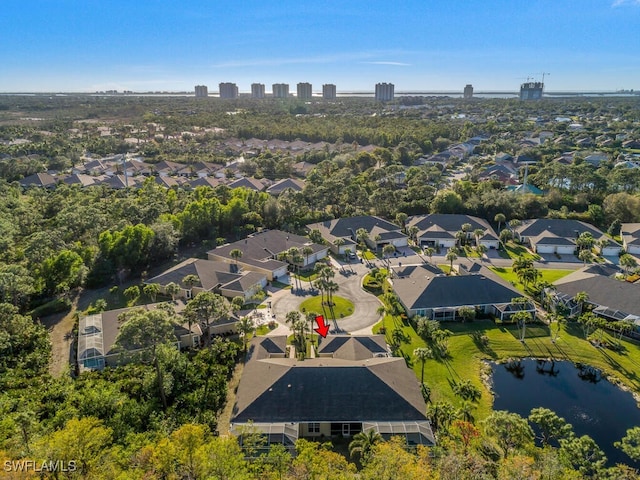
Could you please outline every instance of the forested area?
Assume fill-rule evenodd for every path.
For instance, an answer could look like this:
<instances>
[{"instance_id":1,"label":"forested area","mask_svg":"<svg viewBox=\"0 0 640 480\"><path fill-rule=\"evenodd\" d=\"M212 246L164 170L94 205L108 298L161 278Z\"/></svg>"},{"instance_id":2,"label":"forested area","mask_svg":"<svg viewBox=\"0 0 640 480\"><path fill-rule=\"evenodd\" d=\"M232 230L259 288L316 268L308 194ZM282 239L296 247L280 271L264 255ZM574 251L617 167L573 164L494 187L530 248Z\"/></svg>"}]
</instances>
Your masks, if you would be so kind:
<instances>
[{"instance_id":1,"label":"forested area","mask_svg":"<svg viewBox=\"0 0 640 480\"><path fill-rule=\"evenodd\" d=\"M640 222L640 168L621 169L613 162L625 151L618 140L603 150L612 158L597 166L587 162L581 154L568 166L553 160L570 146L552 143L535 147L519 145L518 137L554 128L557 135L566 134L566 125L538 124L529 117L564 115L592 118L587 134L622 131L631 136L640 134L638 104L634 100L554 101L531 104L493 100L465 103L448 99L419 99L417 107L388 110L368 99L345 99L335 103L259 102L242 99L232 102L198 102L193 99L66 97L0 99L0 457L78 459L87 478L582 478L637 478L624 467L606 471L596 444L562 434L567 429L549 416L557 433L551 449L539 437L537 446L527 421L511 416L476 425L442 412L437 449L407 452L394 442L380 443L350 460L308 441L299 443L295 460L277 447L261 458L259 450L242 452L234 441L214 436L230 376L240 354L236 342L217 341L202 351L183 353L160 345L153 363L143 362L101 372L55 378L48 374L51 347L46 330L36 319L70 305L70 299L82 289L115 286L172 263L180 251L195 246L209 248L268 227L303 233L305 224L347 215L376 214L394 221L399 214L469 213L492 221L498 213L508 220L544 217L581 219L605 229L623 222ZM116 189L59 185L54 189L22 188L17 181L34 172L69 169L88 153L99 156L132 151L152 164L167 160L188 164L203 160L223 164L234 157L221 143L231 137L329 142L332 147L299 153L260 151L241 167L244 173L270 179L289 177L295 161L314 163L301 192L289 190L276 197L243 188L164 188L149 178L140 188ZM479 180L478 175L486 160L501 152L529 155L539 162L529 168L529 181L546 191L544 196L511 193L498 180ZM479 155L466 162L464 177L455 180L438 165L415 165L417 158L442 151L481 133L489 138L478 146ZM96 127L107 125L113 134L103 137ZM124 140L131 137L141 141L133 145ZM157 367L163 372L160 386ZM356 147L371 145L365 152Z\"/></svg>"}]
</instances>

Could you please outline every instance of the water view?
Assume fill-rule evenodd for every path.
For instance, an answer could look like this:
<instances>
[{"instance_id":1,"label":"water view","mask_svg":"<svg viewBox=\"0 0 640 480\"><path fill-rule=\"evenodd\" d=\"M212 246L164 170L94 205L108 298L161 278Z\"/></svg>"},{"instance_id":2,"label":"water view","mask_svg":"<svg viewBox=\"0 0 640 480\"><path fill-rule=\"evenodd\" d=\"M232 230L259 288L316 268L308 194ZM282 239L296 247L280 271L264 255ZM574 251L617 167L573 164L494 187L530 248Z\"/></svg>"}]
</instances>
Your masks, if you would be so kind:
<instances>
[{"instance_id":1,"label":"water view","mask_svg":"<svg viewBox=\"0 0 640 480\"><path fill-rule=\"evenodd\" d=\"M596 441L605 453L611 465L618 463L634 464L624 453L614 447L613 443L621 439L629 428L640 425L640 411L631 393L622 390L600 376L599 372L588 367L576 368L571 362L554 362L529 359L511 364L498 364L493 366L493 389L495 394L494 409L512 411L526 418L534 407L545 407L554 411L572 425L577 436L589 435Z\"/></svg>"}]
</instances>

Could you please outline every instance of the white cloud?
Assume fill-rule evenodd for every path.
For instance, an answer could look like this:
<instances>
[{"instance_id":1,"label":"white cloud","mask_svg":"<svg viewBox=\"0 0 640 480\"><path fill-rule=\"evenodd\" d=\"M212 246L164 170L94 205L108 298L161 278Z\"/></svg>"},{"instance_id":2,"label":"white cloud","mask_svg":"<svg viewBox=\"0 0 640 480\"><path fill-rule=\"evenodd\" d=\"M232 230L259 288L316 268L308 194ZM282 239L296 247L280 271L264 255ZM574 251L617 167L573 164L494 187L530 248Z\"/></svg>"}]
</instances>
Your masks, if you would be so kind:
<instances>
[{"instance_id":1,"label":"white cloud","mask_svg":"<svg viewBox=\"0 0 640 480\"><path fill-rule=\"evenodd\" d=\"M638 6L640 6L640 0L614 0L612 7L617 7L625 5Z\"/></svg>"},{"instance_id":2,"label":"white cloud","mask_svg":"<svg viewBox=\"0 0 640 480\"><path fill-rule=\"evenodd\" d=\"M385 51L374 51L350 52L302 57L261 58L224 61L211 66L217 68L252 67L274 67L287 65L306 64L328 64L340 62L354 62L390 65L409 66L409 64L398 62L385 62L367 61L367 60L384 56L390 56L405 55L411 52L387 50Z\"/></svg>"},{"instance_id":3,"label":"white cloud","mask_svg":"<svg viewBox=\"0 0 640 480\"><path fill-rule=\"evenodd\" d=\"M411 64L407 63L400 62L386 61L365 61L359 63L366 64L380 65L401 66L411 66Z\"/></svg>"}]
</instances>

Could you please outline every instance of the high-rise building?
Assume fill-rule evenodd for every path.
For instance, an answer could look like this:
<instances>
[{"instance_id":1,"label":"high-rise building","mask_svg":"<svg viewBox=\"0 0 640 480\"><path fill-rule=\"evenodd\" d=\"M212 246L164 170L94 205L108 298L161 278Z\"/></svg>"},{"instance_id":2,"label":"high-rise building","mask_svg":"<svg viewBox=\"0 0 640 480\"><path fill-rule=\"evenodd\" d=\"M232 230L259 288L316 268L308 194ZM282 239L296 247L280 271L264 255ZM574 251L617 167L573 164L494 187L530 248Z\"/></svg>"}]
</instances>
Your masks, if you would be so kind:
<instances>
[{"instance_id":1,"label":"high-rise building","mask_svg":"<svg viewBox=\"0 0 640 480\"><path fill-rule=\"evenodd\" d=\"M473 98L473 87L471 84L467 84L464 89L463 96L464 99L469 99Z\"/></svg>"},{"instance_id":2,"label":"high-rise building","mask_svg":"<svg viewBox=\"0 0 640 480\"><path fill-rule=\"evenodd\" d=\"M196 85L195 88L195 97L197 98L201 98L208 97L208 87L205 85Z\"/></svg>"},{"instance_id":3,"label":"high-rise building","mask_svg":"<svg viewBox=\"0 0 640 480\"><path fill-rule=\"evenodd\" d=\"M265 98L265 85L263 84L257 83L253 83L251 86L251 94L252 98L261 98L259 99Z\"/></svg>"},{"instance_id":4,"label":"high-rise building","mask_svg":"<svg viewBox=\"0 0 640 480\"><path fill-rule=\"evenodd\" d=\"M227 99L233 99L238 97L238 88L235 83L226 82L219 84L219 94L220 98Z\"/></svg>"},{"instance_id":5,"label":"high-rise building","mask_svg":"<svg viewBox=\"0 0 640 480\"><path fill-rule=\"evenodd\" d=\"M289 85L284 83L279 83L281 84L273 84L272 87L272 94L274 98L288 98L289 96Z\"/></svg>"},{"instance_id":6,"label":"high-rise building","mask_svg":"<svg viewBox=\"0 0 640 480\"><path fill-rule=\"evenodd\" d=\"M297 84L297 97L300 99L311 99L312 97L312 85L306 82L302 82Z\"/></svg>"},{"instance_id":7,"label":"high-rise building","mask_svg":"<svg viewBox=\"0 0 640 480\"><path fill-rule=\"evenodd\" d=\"M382 102L391 101L394 99L394 92L395 86L391 83L377 83L375 86L375 99Z\"/></svg>"},{"instance_id":8,"label":"high-rise building","mask_svg":"<svg viewBox=\"0 0 640 480\"><path fill-rule=\"evenodd\" d=\"M520 100L539 100L542 98L544 85L543 82L528 82L522 84L520 88Z\"/></svg>"},{"instance_id":9,"label":"high-rise building","mask_svg":"<svg viewBox=\"0 0 640 480\"><path fill-rule=\"evenodd\" d=\"M336 97L336 85L334 84L324 84L322 88L323 94L323 98L326 99L335 99Z\"/></svg>"}]
</instances>

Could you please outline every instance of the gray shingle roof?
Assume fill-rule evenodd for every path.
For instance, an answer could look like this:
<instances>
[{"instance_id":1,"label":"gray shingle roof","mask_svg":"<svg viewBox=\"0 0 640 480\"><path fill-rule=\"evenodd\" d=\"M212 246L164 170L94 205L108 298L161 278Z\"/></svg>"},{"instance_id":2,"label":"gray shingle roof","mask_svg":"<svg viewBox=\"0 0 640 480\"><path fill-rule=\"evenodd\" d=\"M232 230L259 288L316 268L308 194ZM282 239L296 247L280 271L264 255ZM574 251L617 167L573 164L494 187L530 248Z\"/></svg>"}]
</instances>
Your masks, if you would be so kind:
<instances>
[{"instance_id":1,"label":"gray shingle roof","mask_svg":"<svg viewBox=\"0 0 640 480\"><path fill-rule=\"evenodd\" d=\"M346 217L307 225L308 230L318 229L326 240L331 242L337 238L349 238L355 241L355 236L358 229L363 228L368 232L372 241L376 235L380 235L384 239L388 239L406 237L401 231L401 227L376 216L355 216L353 217Z\"/></svg>"},{"instance_id":2,"label":"gray shingle roof","mask_svg":"<svg viewBox=\"0 0 640 480\"><path fill-rule=\"evenodd\" d=\"M270 230L252 235L243 240L222 246L208 252L208 254L226 258L233 261L230 255L231 250L238 249L242 251L242 257L238 260L239 264L244 263L262 268L275 270L285 265L285 262L274 259L279 254L293 247L297 247L301 250L306 246L311 247L314 253L321 252L329 247L315 244L305 237L277 230Z\"/></svg>"},{"instance_id":3,"label":"gray shingle roof","mask_svg":"<svg viewBox=\"0 0 640 480\"><path fill-rule=\"evenodd\" d=\"M640 286L616 279L610 276L615 270L608 267L596 266L591 266L572 273L560 279L554 283L558 291L572 297L583 291L589 295L589 302L614 309L623 311L629 314L640 316Z\"/></svg>"},{"instance_id":4,"label":"gray shingle roof","mask_svg":"<svg viewBox=\"0 0 640 480\"><path fill-rule=\"evenodd\" d=\"M477 229L481 229L485 231L484 239L496 239L498 238L493 229L486 220L480 218L462 214L429 214L409 217L407 221L407 228L416 225L419 229L418 237L425 236L436 238L451 238L461 229L462 225L467 223L471 224L471 228L470 233Z\"/></svg>"},{"instance_id":5,"label":"gray shingle roof","mask_svg":"<svg viewBox=\"0 0 640 480\"><path fill-rule=\"evenodd\" d=\"M470 305L488 305L504 303L509 303L513 298L523 296L520 292L496 279L489 277L489 273L484 269L485 274L473 274L457 276L435 275L430 273L416 272L411 276L393 279L393 287L403 304L410 309L423 309L447 307L456 307Z\"/></svg>"},{"instance_id":6,"label":"gray shingle roof","mask_svg":"<svg viewBox=\"0 0 640 480\"><path fill-rule=\"evenodd\" d=\"M395 357L373 358L353 361L333 358L316 358L303 361L287 358L262 358L256 354L247 362L239 385L232 419L233 423L260 422L323 422L402 421L424 421L426 407L420 392L418 382L412 371L406 367L404 359ZM257 337L252 342L252 348L258 349L266 337ZM374 338L372 346L378 345Z\"/></svg>"}]
</instances>

